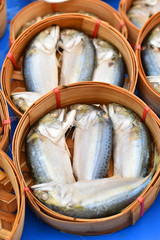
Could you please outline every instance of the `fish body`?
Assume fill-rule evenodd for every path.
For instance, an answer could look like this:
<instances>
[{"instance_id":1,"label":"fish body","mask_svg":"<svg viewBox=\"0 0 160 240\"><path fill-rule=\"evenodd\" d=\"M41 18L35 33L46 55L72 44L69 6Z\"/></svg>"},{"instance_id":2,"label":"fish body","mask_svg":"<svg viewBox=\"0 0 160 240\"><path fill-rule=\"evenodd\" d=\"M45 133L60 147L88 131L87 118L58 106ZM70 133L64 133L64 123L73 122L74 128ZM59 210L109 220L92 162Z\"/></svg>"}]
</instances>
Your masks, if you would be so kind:
<instances>
[{"instance_id":1,"label":"fish body","mask_svg":"<svg viewBox=\"0 0 160 240\"><path fill-rule=\"evenodd\" d=\"M147 76L147 78L150 83L157 92L160 93L160 76Z\"/></svg>"},{"instance_id":2,"label":"fish body","mask_svg":"<svg viewBox=\"0 0 160 240\"><path fill-rule=\"evenodd\" d=\"M114 171L114 175L118 175L122 177L136 177L134 178L144 177L147 175L149 170L151 157L152 147L152 143L148 128L134 112L129 109L122 106L118 104L113 103L108 105L108 112L113 124L114 137L113 138L113 151Z\"/></svg>"},{"instance_id":3,"label":"fish body","mask_svg":"<svg viewBox=\"0 0 160 240\"><path fill-rule=\"evenodd\" d=\"M78 180L78 181L85 180L90 180L98 178L103 178L106 174L109 168L109 164L111 155L112 145L112 124L110 119L106 113L101 109L97 107L89 105L74 105L73 108L77 111L74 125L76 126L74 133L74 145L73 166L73 170Z\"/></svg>"},{"instance_id":4,"label":"fish body","mask_svg":"<svg viewBox=\"0 0 160 240\"><path fill-rule=\"evenodd\" d=\"M81 181L70 184L61 185L57 185L49 183L37 186L33 186L33 191L36 197L45 204L49 208L62 214L76 218L84 218L88 219L93 218L98 218L110 216L118 213L121 211L131 203L139 196L149 183L151 179L151 174L145 178L124 178L118 177L99 179L94 180L90 181Z\"/></svg>"},{"instance_id":5,"label":"fish body","mask_svg":"<svg viewBox=\"0 0 160 240\"><path fill-rule=\"evenodd\" d=\"M59 33L60 31L58 26L53 26L48 28L47 28L38 34L30 43L24 57L23 68L23 72L27 91L35 92L39 92L43 94L47 93L48 92L54 88L58 86L58 64L56 56L56 49L57 43L59 39Z\"/></svg>"},{"instance_id":6,"label":"fish body","mask_svg":"<svg viewBox=\"0 0 160 240\"><path fill-rule=\"evenodd\" d=\"M65 29L61 31L61 40L59 43L59 47L63 48L62 63L60 80L60 84L65 85L72 83L86 81L91 81L93 72L95 57L95 50L92 42L89 38L88 36L83 33L76 30L69 29Z\"/></svg>"},{"instance_id":7,"label":"fish body","mask_svg":"<svg viewBox=\"0 0 160 240\"><path fill-rule=\"evenodd\" d=\"M92 80L94 81L110 83L118 86L122 86L124 81L125 73L125 64L122 56L118 49L108 42L105 41L99 38L94 38L93 41L96 51L96 59L97 65L94 71Z\"/></svg>"},{"instance_id":8,"label":"fish body","mask_svg":"<svg viewBox=\"0 0 160 240\"><path fill-rule=\"evenodd\" d=\"M75 115L75 110L72 110L64 119L65 109L58 109L46 115L39 120L31 129L27 136L26 141L26 159L34 179L36 183L42 183L46 182L53 181L57 183L70 183L74 181L70 159L70 154L65 141L65 134L68 129L73 123Z\"/></svg>"},{"instance_id":9,"label":"fish body","mask_svg":"<svg viewBox=\"0 0 160 240\"><path fill-rule=\"evenodd\" d=\"M16 107L18 108L20 112L24 113L32 104L42 96L43 96L43 94L35 92L16 92L11 94L11 98Z\"/></svg>"},{"instance_id":10,"label":"fish body","mask_svg":"<svg viewBox=\"0 0 160 240\"><path fill-rule=\"evenodd\" d=\"M160 76L160 55L159 51L160 47L160 24L158 24L149 34L145 40L142 46L141 54L142 62L143 67L146 75L149 76Z\"/></svg>"}]
</instances>

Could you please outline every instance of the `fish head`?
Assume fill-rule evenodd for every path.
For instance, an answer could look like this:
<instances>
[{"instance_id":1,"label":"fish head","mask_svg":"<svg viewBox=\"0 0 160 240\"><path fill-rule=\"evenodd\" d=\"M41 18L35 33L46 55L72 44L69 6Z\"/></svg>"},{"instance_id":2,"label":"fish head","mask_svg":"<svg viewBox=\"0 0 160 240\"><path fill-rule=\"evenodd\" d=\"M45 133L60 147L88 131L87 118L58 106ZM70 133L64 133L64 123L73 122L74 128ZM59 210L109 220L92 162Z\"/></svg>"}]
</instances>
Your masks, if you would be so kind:
<instances>
[{"instance_id":1,"label":"fish head","mask_svg":"<svg viewBox=\"0 0 160 240\"><path fill-rule=\"evenodd\" d=\"M47 114L39 120L38 124L40 124L50 126L55 128L59 128L63 123L65 115L66 110L64 109L56 109L58 110L51 111L51 112Z\"/></svg>"},{"instance_id":2,"label":"fish head","mask_svg":"<svg viewBox=\"0 0 160 240\"><path fill-rule=\"evenodd\" d=\"M13 102L20 112L24 113L29 107L25 96L23 96L20 94L11 94L11 98Z\"/></svg>"},{"instance_id":3,"label":"fish head","mask_svg":"<svg viewBox=\"0 0 160 240\"><path fill-rule=\"evenodd\" d=\"M58 46L67 51L71 51L74 47L80 43L82 35L82 33L76 30L72 29L63 29L61 32L61 38L58 44Z\"/></svg>"},{"instance_id":4,"label":"fish head","mask_svg":"<svg viewBox=\"0 0 160 240\"><path fill-rule=\"evenodd\" d=\"M120 127L124 127L125 125L125 127L130 124L130 120L132 116L130 115L131 111L130 109L126 108L123 106L119 104L114 103L110 103L109 105L108 103L108 112L113 124L114 129L116 130L120 128Z\"/></svg>"},{"instance_id":5,"label":"fish head","mask_svg":"<svg viewBox=\"0 0 160 240\"><path fill-rule=\"evenodd\" d=\"M58 26L51 26L42 31L37 35L33 41L34 48L33 48L31 48L32 52L31 53L33 52L33 49L36 51L41 51L46 53L51 54L56 50L57 43L60 35L60 30Z\"/></svg>"},{"instance_id":6,"label":"fish head","mask_svg":"<svg viewBox=\"0 0 160 240\"><path fill-rule=\"evenodd\" d=\"M114 60L119 57L122 57L118 50L115 46L111 44L107 41L103 40L99 38L94 38L93 41L93 43L96 49L96 52L97 58L99 62L100 65L102 60L102 62L110 59Z\"/></svg>"}]
</instances>

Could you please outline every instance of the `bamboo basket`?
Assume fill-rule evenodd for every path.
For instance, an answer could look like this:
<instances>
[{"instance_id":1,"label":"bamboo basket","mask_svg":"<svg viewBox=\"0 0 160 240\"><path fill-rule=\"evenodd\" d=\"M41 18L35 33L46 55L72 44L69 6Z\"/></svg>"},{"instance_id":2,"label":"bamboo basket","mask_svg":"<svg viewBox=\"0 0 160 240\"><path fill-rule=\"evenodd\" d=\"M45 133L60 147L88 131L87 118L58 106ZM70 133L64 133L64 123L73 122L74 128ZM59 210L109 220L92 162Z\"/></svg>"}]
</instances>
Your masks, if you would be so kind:
<instances>
[{"instance_id":1,"label":"bamboo basket","mask_svg":"<svg viewBox=\"0 0 160 240\"><path fill-rule=\"evenodd\" d=\"M25 208L25 198L24 194L18 173L13 163L7 155L1 150L0 151L0 239L3 239L20 240L22 234L24 222Z\"/></svg>"},{"instance_id":2,"label":"bamboo basket","mask_svg":"<svg viewBox=\"0 0 160 240\"><path fill-rule=\"evenodd\" d=\"M0 0L0 39L4 34L7 26L7 22L6 7L6 0Z\"/></svg>"},{"instance_id":3,"label":"bamboo basket","mask_svg":"<svg viewBox=\"0 0 160 240\"><path fill-rule=\"evenodd\" d=\"M10 138L11 130L11 124L6 124L3 126L3 122L5 120L9 120L9 115L8 110L7 103L5 99L4 95L0 89L0 124L1 128L0 133L1 131L0 140L0 149L2 149L7 152L8 150ZM3 127L2 129L2 125Z\"/></svg>"},{"instance_id":4,"label":"bamboo basket","mask_svg":"<svg viewBox=\"0 0 160 240\"><path fill-rule=\"evenodd\" d=\"M139 91L141 96L146 103L160 116L160 93L157 92L149 82L145 74L142 63L141 58L141 51L140 49L136 49L136 57L138 65L139 72L138 87L138 91ZM156 13L158 14L153 15L146 23L141 30L138 36L137 42L136 44L141 46L143 42L143 41L147 35L156 25L160 23L159 17L160 19L160 13ZM160 122L159 120L159 124L160 126Z\"/></svg>"},{"instance_id":5,"label":"bamboo basket","mask_svg":"<svg viewBox=\"0 0 160 240\"><path fill-rule=\"evenodd\" d=\"M125 23L127 27L128 33L128 40L132 46L134 46L136 42L140 29L137 28L129 19L127 15L127 12L132 4L133 0L120 0L119 6L119 10L120 14L124 20Z\"/></svg>"},{"instance_id":6,"label":"bamboo basket","mask_svg":"<svg viewBox=\"0 0 160 240\"><path fill-rule=\"evenodd\" d=\"M82 11L88 12L94 14L99 18L104 21L105 21L111 25L118 30L127 38L127 29L125 25L124 26L123 21L119 13L113 8L109 5L102 1L98 0L71 0L66 2L53 4L40 1L36 1L28 5L19 12L12 20L10 24L10 43L11 43L16 39L19 32L23 25L27 22L37 17L46 15L47 14L55 12L70 13L72 13Z\"/></svg>"},{"instance_id":7,"label":"bamboo basket","mask_svg":"<svg viewBox=\"0 0 160 240\"><path fill-rule=\"evenodd\" d=\"M26 193L30 206L37 216L53 227L58 228L59 230L76 234L91 235L104 234L114 232L126 227L131 224L133 224L140 218L141 206L137 199L120 213L109 217L94 219L86 219L74 218L62 215L51 210L45 206L35 197L29 189L34 184L34 183L27 165L25 157L25 150L24 143L25 137L29 129L38 119L52 110L57 109L56 95L53 90L35 102L25 113L20 120L15 132L13 140L13 160L22 178L25 189L29 190ZM66 87L62 86L58 87L60 96L61 108L64 108L73 104L79 103L92 104L106 104L110 102L118 103L130 108L142 118L144 110L147 105L140 99L128 91L119 87L103 83L89 82L83 82L85 83L71 84ZM152 205L159 191L160 180L159 178L160 168L159 166L150 183L140 196L144 199L144 207L145 211ZM160 134L160 129L156 122L157 116L152 110L149 110L146 116L145 123L149 127L154 144L158 147L157 148L160 155L160 140L158 137ZM71 139L67 139L67 142L70 149L73 149L73 144L71 147Z\"/></svg>"},{"instance_id":8,"label":"bamboo basket","mask_svg":"<svg viewBox=\"0 0 160 240\"><path fill-rule=\"evenodd\" d=\"M90 17L85 16L78 14L64 14L60 16L53 16L43 20L35 24L19 36L19 38L15 41L10 50L10 54L12 54L17 64L23 56L25 48L30 40L38 33L47 27L53 25L59 25L61 29L66 28L71 28L76 29L82 31L92 37L96 24L97 19ZM125 80L127 81L129 91L134 92L135 87L137 79L138 71L135 55L130 45L124 37L116 29L109 25L108 25L102 21L101 22L98 29L98 34L97 36L108 41L117 47L121 53L124 59L126 65L128 76ZM1 85L4 93L9 104L13 111L17 116L21 117L22 115L13 103L10 97L11 93L16 92L22 91L26 91L25 84L21 70L16 70L13 65L10 59L6 58L3 65L1 73Z\"/></svg>"}]
</instances>

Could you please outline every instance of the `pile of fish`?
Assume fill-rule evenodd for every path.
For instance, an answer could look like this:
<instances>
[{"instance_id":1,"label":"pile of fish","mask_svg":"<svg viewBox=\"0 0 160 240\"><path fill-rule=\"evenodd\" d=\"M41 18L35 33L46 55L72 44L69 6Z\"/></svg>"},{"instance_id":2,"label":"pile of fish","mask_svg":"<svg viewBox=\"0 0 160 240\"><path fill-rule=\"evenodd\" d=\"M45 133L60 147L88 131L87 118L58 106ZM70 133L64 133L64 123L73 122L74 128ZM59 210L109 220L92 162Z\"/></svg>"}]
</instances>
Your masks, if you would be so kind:
<instances>
[{"instance_id":1,"label":"pile of fish","mask_svg":"<svg viewBox=\"0 0 160 240\"><path fill-rule=\"evenodd\" d=\"M71 29L64 29L60 31L59 26L53 26L47 28L38 34L29 44L24 56L23 67L23 72L27 93L25 92L11 94L11 97L15 105L24 112L35 100L59 85L66 85L72 83L87 81L93 81L104 82L120 86L122 87L124 83L125 73L125 63L121 54L117 48L108 42L98 38L92 39L82 32ZM22 109L22 104L26 105ZM59 75L59 66L60 68L60 78ZM58 59L58 55L60 55Z\"/></svg>"},{"instance_id":2,"label":"pile of fish","mask_svg":"<svg viewBox=\"0 0 160 240\"><path fill-rule=\"evenodd\" d=\"M133 0L132 4L130 8L127 13L127 15L130 20L137 28L141 29L143 26L151 16L155 14L159 11L160 11L160 0Z\"/></svg>"},{"instance_id":3,"label":"pile of fish","mask_svg":"<svg viewBox=\"0 0 160 240\"><path fill-rule=\"evenodd\" d=\"M142 45L141 55L142 63L146 76L148 80L155 90L160 93L160 24L158 24L147 36L144 41Z\"/></svg>"},{"instance_id":4,"label":"pile of fish","mask_svg":"<svg viewBox=\"0 0 160 240\"><path fill-rule=\"evenodd\" d=\"M99 218L113 215L121 211L138 197L150 182L160 160L156 150L154 156L154 165L151 171L151 155L153 151L152 142L148 128L141 120L138 115L129 109L115 103L111 103L102 108L92 105L80 104L72 105L66 112L66 109L61 109L50 112L38 121L29 131L26 138L26 159L35 183L32 187L33 194L44 204L51 209L59 213L76 218ZM74 141L73 152L73 157L70 153L66 141L66 136L72 133L73 143ZM113 174L109 174L111 158L114 166Z\"/></svg>"}]
</instances>

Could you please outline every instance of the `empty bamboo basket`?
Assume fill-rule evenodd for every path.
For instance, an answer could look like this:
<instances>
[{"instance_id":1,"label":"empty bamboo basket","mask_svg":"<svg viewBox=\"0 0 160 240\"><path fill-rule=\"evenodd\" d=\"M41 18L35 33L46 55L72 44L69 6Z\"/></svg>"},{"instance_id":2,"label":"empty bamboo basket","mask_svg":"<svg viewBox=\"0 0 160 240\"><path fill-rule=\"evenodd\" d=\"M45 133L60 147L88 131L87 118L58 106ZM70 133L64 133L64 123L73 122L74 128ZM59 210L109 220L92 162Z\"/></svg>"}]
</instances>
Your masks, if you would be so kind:
<instances>
[{"instance_id":1,"label":"empty bamboo basket","mask_svg":"<svg viewBox=\"0 0 160 240\"><path fill-rule=\"evenodd\" d=\"M6 0L0 0L0 39L4 34L6 29L7 23L6 7Z\"/></svg>"},{"instance_id":2,"label":"empty bamboo basket","mask_svg":"<svg viewBox=\"0 0 160 240\"><path fill-rule=\"evenodd\" d=\"M118 12L113 8L109 5L102 1L98 0L71 0L69 1L55 4L38 1L36 1L28 5L19 12L12 20L10 26L10 42L12 43L17 37L21 29L25 23L30 21L40 16L43 16L48 14L60 12L65 13L72 13L76 12L83 11L94 14L95 15L100 19L107 22L108 23L118 30L127 38L127 29L125 25L124 26L123 21Z\"/></svg>"},{"instance_id":3,"label":"empty bamboo basket","mask_svg":"<svg viewBox=\"0 0 160 240\"><path fill-rule=\"evenodd\" d=\"M10 138L11 128L11 124L9 116L8 108L7 103L5 99L4 95L1 90L0 93L0 124L1 128L0 133L1 131L0 140L0 149L2 149L7 152L8 150Z\"/></svg>"},{"instance_id":4,"label":"empty bamboo basket","mask_svg":"<svg viewBox=\"0 0 160 240\"><path fill-rule=\"evenodd\" d=\"M141 49L136 49L136 56L138 65L139 73L139 77L137 87L138 85L138 90L143 100L159 115L160 115L160 93L157 92L149 82L144 71L142 62L141 57ZM149 19L141 30L138 36L137 42L136 44L140 46L142 45L145 38L154 27L160 23L159 17L160 19L160 13L157 13ZM160 122L159 120L159 124L160 126Z\"/></svg>"},{"instance_id":5,"label":"empty bamboo basket","mask_svg":"<svg viewBox=\"0 0 160 240\"><path fill-rule=\"evenodd\" d=\"M57 97L54 91L51 91L45 95L34 103L25 113L20 120L15 132L13 140L13 156L14 162L22 178L25 189L27 189L26 193L30 206L37 216L50 225L62 231L73 233L75 234L92 235L102 234L114 232L133 224L140 218L141 208L140 201L136 200L118 214L108 217L93 219L84 219L68 217L51 210L45 206L33 196L32 192L29 189L34 183L26 163L24 141L27 133L29 129L38 119L52 110L57 109ZM113 102L121 104L129 108L138 114L142 118L145 109L147 105L141 100L133 94L126 90L119 87L103 83L89 82L83 82L85 83L71 84L66 87L62 86L58 87L61 106L62 109L73 104L81 103L90 104L106 104L110 102ZM153 203L159 191L160 180L159 179L160 168L159 166L150 183L140 196L144 199L144 210L146 211ZM145 118L145 122L151 133L153 142L156 146L160 155L160 139L156 136L159 136L160 132L159 126L158 126L156 121L157 117L155 113L151 110L149 110Z\"/></svg>"},{"instance_id":6,"label":"empty bamboo basket","mask_svg":"<svg viewBox=\"0 0 160 240\"><path fill-rule=\"evenodd\" d=\"M22 115L13 103L10 97L11 93L15 92L26 91L24 79L21 70L21 64L25 49L30 40L38 33L44 29L52 25L59 25L61 29L67 28L71 28L76 29L82 31L92 37L95 27L97 24L97 20L94 18L77 14L65 14L57 16L53 16L43 20L35 24L23 33L19 37L14 43L11 48L9 54L13 57L15 61L20 67L20 69L16 69L13 63L9 57L6 57L2 68L1 75L1 84L3 91L10 106L15 114L21 117ZM125 80L127 84L127 90L134 92L135 87L137 79L138 71L135 55L130 45L124 37L116 29L102 21L101 20L98 30L97 36L112 43L119 50L123 57L126 65L126 71L128 75Z\"/></svg>"},{"instance_id":7,"label":"empty bamboo basket","mask_svg":"<svg viewBox=\"0 0 160 240\"><path fill-rule=\"evenodd\" d=\"M16 169L13 163L7 155L1 150L0 151L0 239L5 239L20 240L22 234L24 222L25 208L25 198L20 179Z\"/></svg>"}]
</instances>

